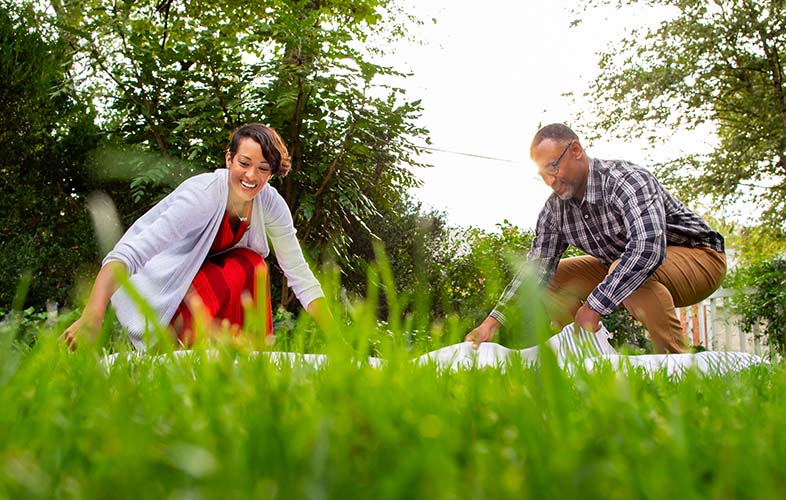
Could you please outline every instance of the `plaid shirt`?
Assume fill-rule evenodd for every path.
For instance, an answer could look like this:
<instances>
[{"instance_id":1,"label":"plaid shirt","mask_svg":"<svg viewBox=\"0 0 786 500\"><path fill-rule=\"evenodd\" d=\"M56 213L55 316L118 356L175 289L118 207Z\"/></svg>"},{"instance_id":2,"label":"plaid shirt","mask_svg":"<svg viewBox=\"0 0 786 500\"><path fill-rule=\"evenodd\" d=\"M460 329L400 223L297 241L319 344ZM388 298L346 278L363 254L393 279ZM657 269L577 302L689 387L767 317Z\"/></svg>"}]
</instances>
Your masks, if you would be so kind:
<instances>
[{"instance_id":1,"label":"plaid shirt","mask_svg":"<svg viewBox=\"0 0 786 500\"><path fill-rule=\"evenodd\" d=\"M675 198L645 169L625 161L612 161L589 159L589 174L584 198L581 202L571 199L564 201L554 194L548 199L538 218L535 238L527 260L536 264L537 278L541 284L547 283L553 275L561 256L570 244L597 258L607 267L619 258L619 263L591 293L587 299L588 306L602 315L608 314L652 275L665 258L667 246L708 247L724 253L724 241L721 235L711 230L705 221ZM502 323L506 322L503 310L513 297L523 279L523 267L506 288L491 315Z\"/></svg>"}]
</instances>

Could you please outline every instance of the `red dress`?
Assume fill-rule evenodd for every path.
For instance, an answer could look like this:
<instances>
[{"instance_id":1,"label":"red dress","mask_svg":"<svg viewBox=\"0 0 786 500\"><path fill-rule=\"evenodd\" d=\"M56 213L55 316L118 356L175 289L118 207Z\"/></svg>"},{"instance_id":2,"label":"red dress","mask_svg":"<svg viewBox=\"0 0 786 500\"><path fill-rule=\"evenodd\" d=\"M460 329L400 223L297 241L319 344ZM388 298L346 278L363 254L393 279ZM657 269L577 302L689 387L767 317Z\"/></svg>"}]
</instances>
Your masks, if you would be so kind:
<instances>
[{"instance_id":1,"label":"red dress","mask_svg":"<svg viewBox=\"0 0 786 500\"><path fill-rule=\"evenodd\" d=\"M208 256L192 282L190 290L176 311L170 324L175 328L180 342L187 347L194 342L193 311L187 306L198 296L208 317L220 321L227 319L230 324L242 329L244 325L244 312L241 298L246 292L252 297L255 308L258 304L257 289L258 280L263 280L259 284L265 293L263 317L266 317L265 335L273 335L272 316L272 307L267 265L259 254L247 248L231 248L240 241L248 228L248 218L251 208L250 203L244 217L235 231L231 228L228 212L224 214L219 230L213 242Z\"/></svg>"}]
</instances>

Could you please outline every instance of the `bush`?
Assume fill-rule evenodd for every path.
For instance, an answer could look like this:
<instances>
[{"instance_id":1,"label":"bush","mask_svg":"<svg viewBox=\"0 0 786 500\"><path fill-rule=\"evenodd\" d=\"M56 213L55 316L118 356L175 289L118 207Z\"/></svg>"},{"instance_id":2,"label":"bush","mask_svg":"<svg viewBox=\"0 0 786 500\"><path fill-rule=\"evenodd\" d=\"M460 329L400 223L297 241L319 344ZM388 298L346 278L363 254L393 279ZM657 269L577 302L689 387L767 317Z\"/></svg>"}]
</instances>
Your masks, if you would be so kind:
<instances>
[{"instance_id":1,"label":"bush","mask_svg":"<svg viewBox=\"0 0 786 500\"><path fill-rule=\"evenodd\" d=\"M766 338L768 345L781 355L786 354L786 256L781 255L768 260L755 263L737 270L728 277L728 281L738 292L732 300L734 309L741 317L741 328L746 332L752 332L754 327L758 327L761 335Z\"/></svg>"},{"instance_id":2,"label":"bush","mask_svg":"<svg viewBox=\"0 0 786 500\"><path fill-rule=\"evenodd\" d=\"M488 231L474 227L457 229L448 226L445 215L439 212L423 212L421 205L407 202L391 213L385 213L367 223L368 229L359 227L353 236L352 250L361 264L346 273L344 286L355 296L363 296L366 291L368 264L376 259L372 243L375 237L384 243L400 305L414 317L413 328L420 336L429 331L431 323L447 322L460 325L459 329L468 332L483 320L494 306L505 288L524 261L534 238L534 232L517 227L506 220L497 225L497 231ZM523 287L522 292L531 296L518 298L518 306L526 311L511 322L518 327L502 329L500 342L511 347L523 347L537 342L527 332L537 331L543 313L534 295L534 287ZM605 318L604 323L614 334L613 345L639 349L649 348L644 329L621 307ZM386 318L389 313L384 295L379 304L379 318ZM566 252L565 257L581 255L579 250L572 247Z\"/></svg>"},{"instance_id":3,"label":"bush","mask_svg":"<svg viewBox=\"0 0 786 500\"><path fill-rule=\"evenodd\" d=\"M65 42L47 41L38 31L31 13L9 15L12 7L2 2L0 9L0 98L4 109L0 121L0 259L0 308L9 309L22 274L32 272L32 279L25 304L43 310L48 299L63 303L70 296L75 270L96 260L96 252L88 215L84 208L84 195L94 187L85 167L86 154L96 145L98 135L89 107L77 100L73 94L66 75L71 63Z\"/></svg>"}]
</instances>

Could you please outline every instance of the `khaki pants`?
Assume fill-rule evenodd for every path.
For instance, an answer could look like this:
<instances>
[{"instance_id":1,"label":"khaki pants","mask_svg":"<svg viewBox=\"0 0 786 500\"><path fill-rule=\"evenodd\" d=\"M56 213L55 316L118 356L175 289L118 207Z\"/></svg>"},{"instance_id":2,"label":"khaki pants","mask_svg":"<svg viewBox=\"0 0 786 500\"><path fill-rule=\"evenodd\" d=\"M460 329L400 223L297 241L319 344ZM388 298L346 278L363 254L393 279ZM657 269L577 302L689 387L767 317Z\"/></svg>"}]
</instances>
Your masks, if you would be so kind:
<instances>
[{"instance_id":1,"label":"khaki pants","mask_svg":"<svg viewBox=\"0 0 786 500\"><path fill-rule=\"evenodd\" d=\"M623 305L648 330L658 352L680 353L687 351L680 321L674 307L683 307L697 303L712 294L720 285L726 273L726 255L705 247L692 248L668 245L666 258L656 271L643 285L624 300ZM547 288L547 309L551 318L560 328L572 322L576 312L591 292L620 261L615 262L608 268L592 255L561 259L553 278Z\"/></svg>"}]
</instances>

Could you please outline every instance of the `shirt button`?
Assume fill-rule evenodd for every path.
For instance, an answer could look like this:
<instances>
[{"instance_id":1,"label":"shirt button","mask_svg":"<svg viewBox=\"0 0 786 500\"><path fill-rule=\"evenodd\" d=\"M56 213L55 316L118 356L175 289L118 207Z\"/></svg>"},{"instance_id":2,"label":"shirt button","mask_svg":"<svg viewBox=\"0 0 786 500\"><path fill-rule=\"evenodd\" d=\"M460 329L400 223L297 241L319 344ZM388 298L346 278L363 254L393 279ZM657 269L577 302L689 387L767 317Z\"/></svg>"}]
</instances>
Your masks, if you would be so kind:
<instances>
[{"instance_id":1,"label":"shirt button","mask_svg":"<svg viewBox=\"0 0 786 500\"><path fill-rule=\"evenodd\" d=\"M589 218L589 215L588 214L584 214L584 218L585 220Z\"/></svg>"}]
</instances>

